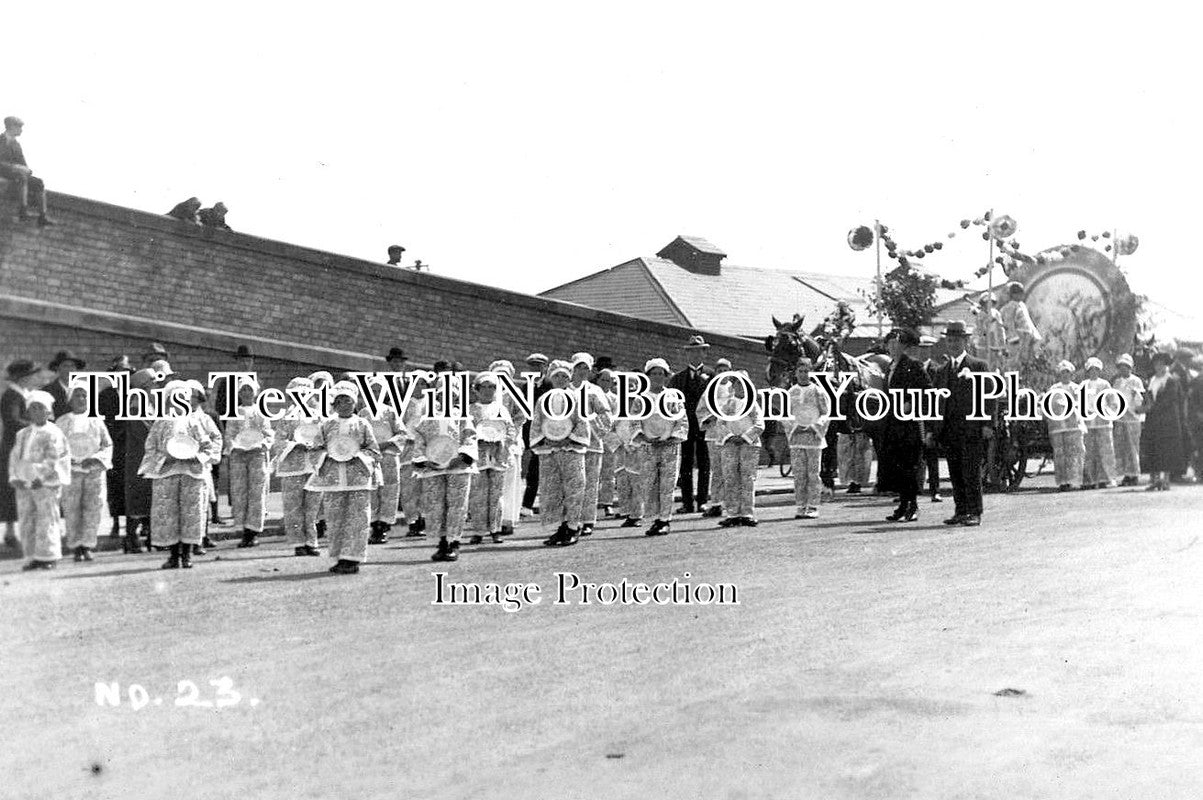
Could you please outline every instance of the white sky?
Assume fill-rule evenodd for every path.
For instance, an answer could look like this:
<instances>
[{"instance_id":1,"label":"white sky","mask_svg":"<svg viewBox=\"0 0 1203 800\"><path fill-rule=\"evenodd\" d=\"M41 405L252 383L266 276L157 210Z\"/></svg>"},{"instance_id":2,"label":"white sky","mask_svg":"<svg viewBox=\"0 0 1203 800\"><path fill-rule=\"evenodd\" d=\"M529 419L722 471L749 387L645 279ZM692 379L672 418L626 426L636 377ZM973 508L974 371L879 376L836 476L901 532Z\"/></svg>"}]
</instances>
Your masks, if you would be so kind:
<instances>
[{"instance_id":1,"label":"white sky","mask_svg":"<svg viewBox=\"0 0 1203 800\"><path fill-rule=\"evenodd\" d=\"M31 164L53 189L161 213L189 195L227 203L235 230L383 262L393 241L443 274L532 293L656 250L680 233L704 236L724 248L734 264L872 275L872 254L851 252L844 241L849 228L880 217L907 247L942 238L962 219L992 207L1019 220L1019 241L1030 251L1073 239L1077 230L1127 230L1141 237L1140 251L1123 261L1135 288L1191 314L1202 293L1194 234L1200 211L1199 23L1191 4L1117 3L627 3L583 4L548 3L34 3L7 8L0 114L19 114L27 123L23 142ZM981 238L963 236L927 262L947 278L968 277L986 258Z\"/></svg>"}]
</instances>

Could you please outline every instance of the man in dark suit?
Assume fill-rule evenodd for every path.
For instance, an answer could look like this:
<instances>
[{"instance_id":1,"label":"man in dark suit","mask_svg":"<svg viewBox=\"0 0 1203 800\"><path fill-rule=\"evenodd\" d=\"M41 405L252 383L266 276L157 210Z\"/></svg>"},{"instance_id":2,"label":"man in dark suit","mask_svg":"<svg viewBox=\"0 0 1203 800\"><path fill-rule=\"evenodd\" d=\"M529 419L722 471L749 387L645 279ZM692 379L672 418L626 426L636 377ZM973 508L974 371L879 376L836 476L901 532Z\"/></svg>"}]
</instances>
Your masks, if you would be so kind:
<instances>
[{"instance_id":1,"label":"man in dark suit","mask_svg":"<svg viewBox=\"0 0 1203 800\"><path fill-rule=\"evenodd\" d=\"M31 198L38 207L38 224L43 227L54 223L47 214L47 201L44 183L40 178L35 177L26 162L23 150L18 140L23 131L23 121L14 116L4 118L4 132L0 137L0 176L13 182L14 192L19 204L18 218L22 221L29 219L29 206Z\"/></svg>"},{"instance_id":2,"label":"man in dark suit","mask_svg":"<svg viewBox=\"0 0 1203 800\"><path fill-rule=\"evenodd\" d=\"M680 471L678 484L681 491L683 506L677 513L691 513L702 510L709 496L710 470L709 451L696 414L697 406L714 374L703 362L709 345L701 335L693 335L683 349L688 366L671 377L667 386L683 392L688 425L687 440L681 444ZM693 472L696 467L698 474L696 495L694 489Z\"/></svg>"},{"instance_id":3,"label":"man in dark suit","mask_svg":"<svg viewBox=\"0 0 1203 800\"><path fill-rule=\"evenodd\" d=\"M891 402L890 409L884 418L879 441L877 490L884 492L897 492L900 504L886 520L893 522L914 522L918 517L917 497L921 486L920 471L923 463L924 423L918 420L904 419L900 413L903 409ZM886 346L891 359L887 374L886 389L902 392L904 397L912 390L924 391L931 387L930 379L922 364L907 352L919 346L919 336L914 330L896 327L886 338Z\"/></svg>"},{"instance_id":4,"label":"man in dark suit","mask_svg":"<svg viewBox=\"0 0 1203 800\"><path fill-rule=\"evenodd\" d=\"M64 350L57 353L55 357L49 364L49 369L58 373L56 379L41 388L52 396L54 400L52 412L52 420L56 420L70 411L69 377L72 372L79 372L86 369L86 363L77 357L70 351Z\"/></svg>"},{"instance_id":5,"label":"man in dark suit","mask_svg":"<svg viewBox=\"0 0 1203 800\"><path fill-rule=\"evenodd\" d=\"M973 412L973 383L965 373L990 372L987 362L967 353L965 348L969 339L963 322L953 321L946 326L945 333L949 361L936 371L936 388L947 388L951 394L940 404L941 412L935 435L947 458L955 502L954 515L943 522L949 525L980 526L982 511L982 465L985 441L994 435L990 420L976 421L967 419ZM992 416L994 401L987 401L985 409L987 416Z\"/></svg>"},{"instance_id":6,"label":"man in dark suit","mask_svg":"<svg viewBox=\"0 0 1203 800\"><path fill-rule=\"evenodd\" d=\"M921 473L921 487L923 475L925 473L933 504L944 501L939 491L940 480L939 475L939 450L937 446L928 445L925 440L924 455L924 473ZM937 342L935 337L921 334L919 342L918 358L922 363L931 385L936 386L936 376L944 365L944 358L934 359L932 355L932 349Z\"/></svg>"}]
</instances>

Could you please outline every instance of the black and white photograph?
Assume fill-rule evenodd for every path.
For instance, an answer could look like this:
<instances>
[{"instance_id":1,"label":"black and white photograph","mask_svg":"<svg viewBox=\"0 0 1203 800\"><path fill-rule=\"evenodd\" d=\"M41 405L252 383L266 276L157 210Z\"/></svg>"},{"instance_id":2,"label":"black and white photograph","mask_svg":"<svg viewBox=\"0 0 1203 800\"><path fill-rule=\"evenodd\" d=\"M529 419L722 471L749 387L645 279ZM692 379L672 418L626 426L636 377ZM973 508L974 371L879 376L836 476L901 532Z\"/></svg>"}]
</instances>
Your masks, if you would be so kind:
<instances>
[{"instance_id":1,"label":"black and white photograph","mask_svg":"<svg viewBox=\"0 0 1203 800\"><path fill-rule=\"evenodd\" d=\"M16 800L261 799L1106 800L1190 800L1203 792L1203 291L1197 246L1203 119L1194 100L1203 64L1189 7L1152 3L606 3L167 3L64 1L5 8L0 153L0 797Z\"/></svg>"}]
</instances>

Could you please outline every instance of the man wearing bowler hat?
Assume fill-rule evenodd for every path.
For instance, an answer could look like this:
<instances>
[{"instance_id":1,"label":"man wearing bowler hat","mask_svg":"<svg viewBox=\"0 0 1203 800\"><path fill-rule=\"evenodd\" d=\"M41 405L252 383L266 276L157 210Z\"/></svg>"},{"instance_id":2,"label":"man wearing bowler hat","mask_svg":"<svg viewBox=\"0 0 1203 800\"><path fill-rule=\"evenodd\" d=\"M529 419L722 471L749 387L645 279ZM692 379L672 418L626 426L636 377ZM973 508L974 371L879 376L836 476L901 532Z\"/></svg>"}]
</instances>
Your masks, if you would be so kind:
<instances>
[{"instance_id":1,"label":"man wearing bowler hat","mask_svg":"<svg viewBox=\"0 0 1203 800\"><path fill-rule=\"evenodd\" d=\"M52 396L54 402L52 412L52 420L56 420L70 411L69 377L72 372L79 372L86 369L86 364L83 360L78 358L69 350L58 351L54 358L49 364L49 369L57 373L57 378L41 388Z\"/></svg>"},{"instance_id":2,"label":"man wearing bowler hat","mask_svg":"<svg viewBox=\"0 0 1203 800\"><path fill-rule=\"evenodd\" d=\"M709 346L701 335L694 334L683 348L687 366L671 377L667 386L683 392L688 426L687 440L681 444L680 471L678 485L681 491L683 505L679 513L691 513L702 510L709 496L710 472L710 460L704 432L701 428L697 416L697 406L714 374L703 362ZM697 490L695 495L693 470L697 468Z\"/></svg>"},{"instance_id":3,"label":"man wearing bowler hat","mask_svg":"<svg viewBox=\"0 0 1203 800\"><path fill-rule=\"evenodd\" d=\"M985 451L985 441L994 435L990 420L976 421L967 419L972 413L974 389L969 374L990 371L986 362L967 353L965 347L970 338L962 321L952 321L947 324L944 334L949 361L935 370L935 386L949 390L950 395L939 404L941 420L936 423L935 440L944 450L948 464L955 505L953 516L943 521L946 525L979 526L983 510L982 495L982 463ZM985 409L987 416L992 416L993 401L987 401ZM929 437L927 445L934 444Z\"/></svg>"}]
</instances>

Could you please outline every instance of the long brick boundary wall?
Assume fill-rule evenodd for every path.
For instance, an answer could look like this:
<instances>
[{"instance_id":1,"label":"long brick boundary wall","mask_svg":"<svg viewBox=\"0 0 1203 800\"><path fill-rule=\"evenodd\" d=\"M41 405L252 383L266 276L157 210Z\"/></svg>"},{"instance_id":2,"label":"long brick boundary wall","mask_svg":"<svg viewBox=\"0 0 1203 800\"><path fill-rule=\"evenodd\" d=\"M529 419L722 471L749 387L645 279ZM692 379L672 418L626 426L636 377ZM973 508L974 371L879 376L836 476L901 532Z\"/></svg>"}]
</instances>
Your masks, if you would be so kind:
<instances>
[{"instance_id":1,"label":"long brick boundary wall","mask_svg":"<svg viewBox=\"0 0 1203 800\"><path fill-rule=\"evenodd\" d=\"M170 218L62 194L49 197L58 224L44 229L15 222L12 205L0 202L0 362L23 356L45 364L57 349L70 348L98 369L121 351L136 359L149 341L160 341L170 349L175 370L191 375L232 367L232 352L238 344L249 344L257 356L257 366L271 386L312 370L384 369L383 355L393 345L404 347L416 367L441 359L460 360L470 369L483 369L494 357L518 360L535 350L560 358L581 350L612 357L624 368L638 368L651 356L665 356L675 368L683 365L681 345L694 331L426 273L418 273L235 232L197 228ZM725 356L760 380L766 358L761 343L703 332L712 345L710 359Z\"/></svg>"}]
</instances>

